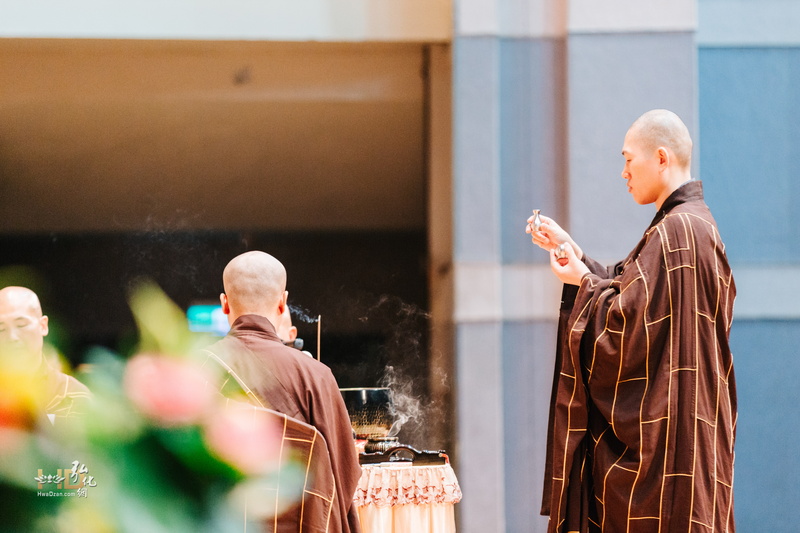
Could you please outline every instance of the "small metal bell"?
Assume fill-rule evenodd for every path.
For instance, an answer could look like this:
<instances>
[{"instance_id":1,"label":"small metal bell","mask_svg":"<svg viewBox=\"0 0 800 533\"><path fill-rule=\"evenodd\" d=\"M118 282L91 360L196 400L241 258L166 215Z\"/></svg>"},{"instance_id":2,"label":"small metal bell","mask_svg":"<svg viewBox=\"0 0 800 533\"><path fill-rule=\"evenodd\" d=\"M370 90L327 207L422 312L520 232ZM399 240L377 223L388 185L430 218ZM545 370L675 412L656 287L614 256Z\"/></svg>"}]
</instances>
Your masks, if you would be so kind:
<instances>
[{"instance_id":1,"label":"small metal bell","mask_svg":"<svg viewBox=\"0 0 800 533\"><path fill-rule=\"evenodd\" d=\"M533 215L534 217L532 222L531 225L534 231L540 231L541 226L543 222L540 217L540 210L538 209L534 209L533 211Z\"/></svg>"}]
</instances>

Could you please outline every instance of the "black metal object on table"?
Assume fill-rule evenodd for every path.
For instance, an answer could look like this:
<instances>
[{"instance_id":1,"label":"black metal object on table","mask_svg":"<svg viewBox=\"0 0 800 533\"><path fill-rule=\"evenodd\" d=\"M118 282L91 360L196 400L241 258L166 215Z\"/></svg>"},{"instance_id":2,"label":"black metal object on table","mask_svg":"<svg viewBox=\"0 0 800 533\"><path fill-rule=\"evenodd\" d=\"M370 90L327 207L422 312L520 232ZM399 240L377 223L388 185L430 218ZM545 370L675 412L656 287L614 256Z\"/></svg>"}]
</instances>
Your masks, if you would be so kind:
<instances>
[{"instance_id":1,"label":"black metal object on table","mask_svg":"<svg viewBox=\"0 0 800 533\"><path fill-rule=\"evenodd\" d=\"M398 445L380 453L365 453L359 454L359 461L360 465L387 463L412 463L417 466L428 466L448 464L450 460L443 451L421 451L407 445Z\"/></svg>"}]
</instances>

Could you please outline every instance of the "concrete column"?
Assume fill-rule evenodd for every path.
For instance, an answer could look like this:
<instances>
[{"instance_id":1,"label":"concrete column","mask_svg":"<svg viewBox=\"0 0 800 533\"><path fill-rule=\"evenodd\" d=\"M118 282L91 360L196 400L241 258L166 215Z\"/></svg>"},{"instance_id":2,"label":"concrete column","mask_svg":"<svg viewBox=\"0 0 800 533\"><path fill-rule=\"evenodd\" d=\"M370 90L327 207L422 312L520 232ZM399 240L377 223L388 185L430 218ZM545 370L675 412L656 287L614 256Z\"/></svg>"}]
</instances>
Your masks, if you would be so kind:
<instances>
[{"instance_id":1,"label":"concrete column","mask_svg":"<svg viewBox=\"0 0 800 533\"><path fill-rule=\"evenodd\" d=\"M466 497L459 508L461 532L504 531L503 432L500 284L500 239L498 67L498 38L489 36L456 38L454 45L453 95L454 99L454 180L453 184L454 230L454 317L457 424L456 468Z\"/></svg>"},{"instance_id":2,"label":"concrete column","mask_svg":"<svg viewBox=\"0 0 800 533\"><path fill-rule=\"evenodd\" d=\"M459 507L461 532L543 531L547 521L538 516L546 427L546 418L559 288L548 271L546 255L532 245L524 232L525 220L535 206L555 216L563 212L565 204L562 185L565 174L564 39L565 3L557 1L501 0L455 2L455 19L453 91L454 157L453 190L454 247L453 266L456 367L457 469L465 497Z\"/></svg>"},{"instance_id":3,"label":"concrete column","mask_svg":"<svg viewBox=\"0 0 800 533\"><path fill-rule=\"evenodd\" d=\"M561 221L592 256L615 261L627 254L654 213L633 203L622 186L620 152L625 131L632 121L650 108L665 107L680 113L692 131L696 131L695 0L642 2L625 0L598 3L590 0L462 0L454 3L453 76L453 285L458 473L466 496L459 507L461 532L545 531L546 519L538 517L560 285L551 274L545 253L532 245L524 232L525 219L535 207Z\"/></svg>"}]
</instances>

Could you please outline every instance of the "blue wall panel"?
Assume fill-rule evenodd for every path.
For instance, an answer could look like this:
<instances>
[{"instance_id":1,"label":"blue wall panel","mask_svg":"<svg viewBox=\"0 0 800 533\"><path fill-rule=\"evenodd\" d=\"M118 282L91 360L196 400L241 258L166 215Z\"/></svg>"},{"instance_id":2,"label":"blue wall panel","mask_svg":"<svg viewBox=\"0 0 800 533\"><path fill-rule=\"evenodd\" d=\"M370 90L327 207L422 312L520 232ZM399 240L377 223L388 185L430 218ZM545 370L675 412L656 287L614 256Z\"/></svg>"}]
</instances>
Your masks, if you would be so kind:
<instances>
[{"instance_id":1,"label":"blue wall panel","mask_svg":"<svg viewBox=\"0 0 800 533\"><path fill-rule=\"evenodd\" d=\"M795 533L798 529L797 506L800 501L800 394L800 359L798 352L798 341L800 337L800 321L736 321L733 326L731 339L738 390L739 418L737 429L735 478L734 482L737 529L740 533Z\"/></svg>"},{"instance_id":2,"label":"blue wall panel","mask_svg":"<svg viewBox=\"0 0 800 533\"><path fill-rule=\"evenodd\" d=\"M736 264L763 265L797 264L800 260L800 216L797 211L800 194L800 159L797 154L797 143L800 133L800 48L760 48L699 48L698 57L699 72L700 174L706 189L706 198L717 220L736 274ZM739 393L739 417L735 487L737 525L740 532L797 532L796 506L800 499L800 457L797 450L800 433L800 359L797 348L800 337L800 321L736 321L731 340L734 353Z\"/></svg>"},{"instance_id":3,"label":"blue wall panel","mask_svg":"<svg viewBox=\"0 0 800 533\"><path fill-rule=\"evenodd\" d=\"M705 48L699 50L700 175L705 184L707 200L718 222L732 262L765 263L800 262L800 215L796 207L800 199L800 158L797 153L800 129L800 48Z\"/></svg>"}]
</instances>

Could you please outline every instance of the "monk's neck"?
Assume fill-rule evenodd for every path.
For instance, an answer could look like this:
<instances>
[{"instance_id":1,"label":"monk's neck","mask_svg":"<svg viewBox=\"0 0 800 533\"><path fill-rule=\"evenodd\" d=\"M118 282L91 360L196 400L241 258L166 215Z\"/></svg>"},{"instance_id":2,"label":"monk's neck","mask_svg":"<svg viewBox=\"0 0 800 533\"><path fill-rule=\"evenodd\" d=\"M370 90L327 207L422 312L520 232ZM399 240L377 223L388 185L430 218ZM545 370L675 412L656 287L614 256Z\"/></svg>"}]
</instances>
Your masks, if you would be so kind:
<instances>
[{"instance_id":1,"label":"monk's neck","mask_svg":"<svg viewBox=\"0 0 800 533\"><path fill-rule=\"evenodd\" d=\"M666 187L655 203L657 211L661 210L662 207L667 198L669 198L675 191L688 182L692 181L691 175L681 175L679 179L671 180L671 186Z\"/></svg>"}]
</instances>

